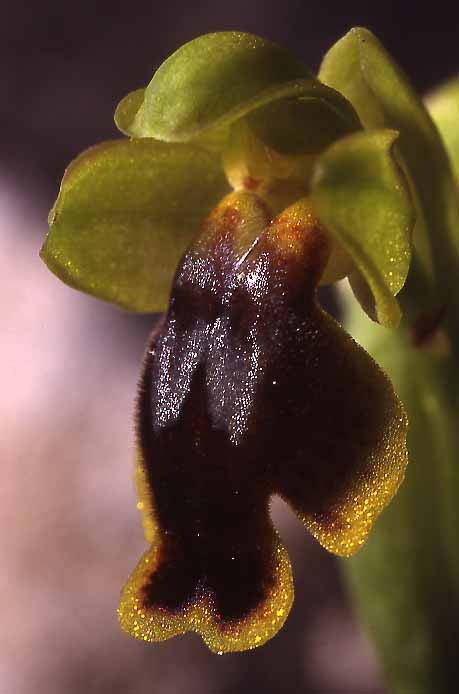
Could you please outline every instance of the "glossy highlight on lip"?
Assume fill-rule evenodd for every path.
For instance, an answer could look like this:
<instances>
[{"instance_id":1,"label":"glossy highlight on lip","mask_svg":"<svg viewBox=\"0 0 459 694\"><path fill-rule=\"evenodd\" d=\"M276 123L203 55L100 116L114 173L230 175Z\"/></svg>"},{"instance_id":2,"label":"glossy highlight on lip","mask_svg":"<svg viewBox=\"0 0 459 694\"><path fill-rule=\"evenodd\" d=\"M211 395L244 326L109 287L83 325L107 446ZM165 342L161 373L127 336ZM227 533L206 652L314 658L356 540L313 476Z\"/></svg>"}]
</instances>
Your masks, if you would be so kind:
<instances>
[{"instance_id":1,"label":"glossy highlight on lip","mask_svg":"<svg viewBox=\"0 0 459 694\"><path fill-rule=\"evenodd\" d=\"M122 627L134 636L151 642L195 630L214 652L243 650L262 645L281 628L293 602L293 584L288 556L273 528L269 513L269 498L276 493L289 502L304 524L327 549L341 555L350 555L362 545L376 516L391 499L402 480L406 461L405 443L406 417L387 379L371 358L316 303L316 289L330 253L328 235L314 216L307 200L295 204L271 222L268 210L253 192L236 192L224 198L204 224L200 235L186 252L177 271L167 315L152 336L144 364L137 410L138 458L137 473L140 502L147 539L152 543L123 590L119 612Z\"/></svg>"}]
</instances>

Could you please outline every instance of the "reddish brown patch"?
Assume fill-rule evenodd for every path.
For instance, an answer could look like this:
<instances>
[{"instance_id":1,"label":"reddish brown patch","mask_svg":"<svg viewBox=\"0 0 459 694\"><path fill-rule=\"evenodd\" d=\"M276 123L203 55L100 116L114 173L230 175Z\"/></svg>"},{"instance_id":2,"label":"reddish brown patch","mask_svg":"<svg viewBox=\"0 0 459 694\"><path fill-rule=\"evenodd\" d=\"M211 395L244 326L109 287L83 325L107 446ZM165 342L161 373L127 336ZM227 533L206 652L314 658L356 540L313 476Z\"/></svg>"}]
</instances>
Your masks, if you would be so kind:
<instances>
[{"instance_id":1,"label":"reddish brown patch","mask_svg":"<svg viewBox=\"0 0 459 694\"><path fill-rule=\"evenodd\" d=\"M205 222L201 236L196 245L202 253L206 254L215 252L222 243L230 243L241 223L242 217L239 211L235 208L227 205L223 210L218 206Z\"/></svg>"},{"instance_id":2,"label":"reddish brown patch","mask_svg":"<svg viewBox=\"0 0 459 694\"><path fill-rule=\"evenodd\" d=\"M223 223L227 229L234 230L241 221L241 216L240 212L236 209L231 207L226 207L223 214Z\"/></svg>"},{"instance_id":3,"label":"reddish brown patch","mask_svg":"<svg viewBox=\"0 0 459 694\"><path fill-rule=\"evenodd\" d=\"M302 285L306 292L309 287L309 294L317 286L324 271L329 258L331 249L328 236L317 221L309 219L303 221L291 220L287 214L281 216L276 220L272 222L268 233L259 248L266 246L274 263L287 264L293 280L293 273L297 275L297 283ZM300 254L294 262L291 256L296 253Z\"/></svg>"}]
</instances>

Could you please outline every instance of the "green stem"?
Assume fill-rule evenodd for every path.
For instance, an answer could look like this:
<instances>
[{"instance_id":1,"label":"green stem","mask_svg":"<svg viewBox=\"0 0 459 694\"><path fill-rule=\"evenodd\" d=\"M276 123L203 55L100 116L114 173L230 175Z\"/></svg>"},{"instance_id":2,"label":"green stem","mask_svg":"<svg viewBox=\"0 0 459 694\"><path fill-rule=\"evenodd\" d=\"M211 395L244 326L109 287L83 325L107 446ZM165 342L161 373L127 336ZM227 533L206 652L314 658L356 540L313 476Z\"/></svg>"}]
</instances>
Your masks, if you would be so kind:
<instances>
[{"instance_id":1,"label":"green stem","mask_svg":"<svg viewBox=\"0 0 459 694\"><path fill-rule=\"evenodd\" d=\"M459 470L457 457L459 452L459 373L456 365L459 348L456 297L451 293L451 306L444 326L449 342L447 353L438 355L431 346L414 347L408 321L400 332L389 332L371 323L351 301L347 305L349 312L347 324L355 338L370 352L390 377L408 412L410 421L409 442L411 462L404 482L397 496L378 522L367 545L357 556L346 562L346 570L363 618L374 638L391 691L395 694L449 694L455 689L459 668L456 657L459 627ZM406 290L408 304L414 303L424 279L414 273Z\"/></svg>"}]
</instances>

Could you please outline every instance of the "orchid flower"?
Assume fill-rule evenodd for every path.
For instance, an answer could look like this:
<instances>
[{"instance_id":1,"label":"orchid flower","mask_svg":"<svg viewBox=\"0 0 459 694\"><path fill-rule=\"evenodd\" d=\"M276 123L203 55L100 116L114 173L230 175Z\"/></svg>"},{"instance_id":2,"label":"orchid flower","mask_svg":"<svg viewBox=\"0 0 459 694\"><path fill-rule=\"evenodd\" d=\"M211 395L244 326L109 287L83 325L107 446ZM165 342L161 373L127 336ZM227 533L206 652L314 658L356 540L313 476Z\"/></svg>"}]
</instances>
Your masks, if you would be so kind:
<instances>
[{"instance_id":1,"label":"orchid flower","mask_svg":"<svg viewBox=\"0 0 459 694\"><path fill-rule=\"evenodd\" d=\"M194 630L215 653L239 651L262 645L282 627L293 602L293 583L288 555L269 517L271 495L284 497L306 527L327 550L341 556L352 556L365 542L375 520L397 492L407 466L407 414L388 377L367 352L318 304L317 287L347 278L360 313L380 325L380 331L425 340L415 316L412 285L423 289L423 317L440 316L436 280L439 268L447 268L448 253L438 239L449 232L441 206L456 186L444 149L429 116L400 71L370 31L354 29L328 52L317 78L285 49L258 37L234 31L204 35L179 48L157 71L147 87L130 93L117 107L114 119L125 138L95 146L79 156L68 168L50 216L50 230L41 255L51 270L69 285L136 312L165 312L153 332L146 351L136 409L137 454L136 481L148 549L122 591L119 613L122 628L137 638L154 642Z\"/></svg>"}]
</instances>

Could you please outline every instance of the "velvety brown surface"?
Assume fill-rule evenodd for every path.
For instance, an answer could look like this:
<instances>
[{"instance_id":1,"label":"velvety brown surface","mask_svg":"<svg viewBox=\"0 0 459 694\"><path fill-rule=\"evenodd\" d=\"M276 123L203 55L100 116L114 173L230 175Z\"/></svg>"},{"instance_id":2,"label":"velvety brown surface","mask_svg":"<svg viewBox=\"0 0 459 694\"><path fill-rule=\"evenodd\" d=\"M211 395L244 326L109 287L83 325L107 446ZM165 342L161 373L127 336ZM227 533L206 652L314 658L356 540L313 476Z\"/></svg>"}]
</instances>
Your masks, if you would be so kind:
<instances>
[{"instance_id":1,"label":"velvety brown surface","mask_svg":"<svg viewBox=\"0 0 459 694\"><path fill-rule=\"evenodd\" d=\"M313 518L323 534L336 535L347 532L342 501L357 480L371 473L370 457L379 440L388 409L392 407L383 376L371 361L315 303L315 289L330 251L325 234L306 211L303 217L285 213L269 226L245 257L237 251L241 224L240 214L227 203L224 213L211 216L198 240L185 255L176 276L168 314L152 339L144 368L138 412L138 435L159 537L159 562L144 589L144 607L177 612L193 603L204 592L213 596L221 622L243 618L262 604L273 584L275 538L269 515L270 495L282 495L303 518Z\"/></svg>"}]
</instances>

